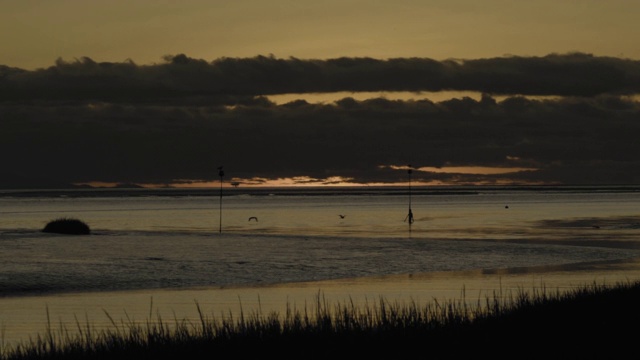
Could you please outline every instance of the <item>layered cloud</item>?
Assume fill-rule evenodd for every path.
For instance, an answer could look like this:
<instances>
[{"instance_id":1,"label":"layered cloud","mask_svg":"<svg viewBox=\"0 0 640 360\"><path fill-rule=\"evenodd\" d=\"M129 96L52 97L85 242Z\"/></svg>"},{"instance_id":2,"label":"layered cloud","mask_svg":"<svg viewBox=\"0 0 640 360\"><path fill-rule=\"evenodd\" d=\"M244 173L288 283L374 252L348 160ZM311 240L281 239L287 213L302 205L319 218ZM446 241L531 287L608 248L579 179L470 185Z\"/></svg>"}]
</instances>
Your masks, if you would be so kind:
<instances>
[{"instance_id":1,"label":"layered cloud","mask_svg":"<svg viewBox=\"0 0 640 360\"><path fill-rule=\"evenodd\" d=\"M131 61L116 63L96 62L87 57L71 61L57 60L55 66L33 71L4 67L0 67L0 92L5 100L55 99L129 101L206 96L209 101L235 102L237 96L346 91L414 91L471 90L494 94L592 96L605 93L626 94L640 92L640 61L606 57L595 57L589 54L576 53L541 57L506 57L487 59L438 61L425 58L401 58L382 60L367 58L340 58L325 60L280 59L262 56L251 58L222 58L209 62L184 55L166 56L164 62L151 65L138 65Z\"/></svg>"},{"instance_id":2,"label":"layered cloud","mask_svg":"<svg viewBox=\"0 0 640 360\"><path fill-rule=\"evenodd\" d=\"M399 167L409 163L416 169L413 180L428 183L469 183L624 184L640 182L640 141L640 104L630 96L640 93L640 62L626 59L596 57L586 54L551 55L539 58L510 57L459 61L439 61L418 58L379 60L367 58L346 58L326 60L277 59L269 56L243 59L222 58L209 62L181 55L169 56L159 64L138 65L131 61L120 63L100 63L84 58L69 62L58 60L53 67L31 71L0 66L0 129L0 187L65 186L72 183L100 182L169 184L177 179L210 182L218 177L217 167L224 164L227 178L250 183L269 182L275 179L300 179L331 183L340 178L356 183L390 183L406 180ZM304 93L342 91L416 91L418 100L395 100L379 97L362 100L346 97L330 103L310 103L304 100ZM485 95L477 99L461 97L439 102L419 97L420 92L443 90L476 91ZM299 93L301 98L284 104L270 102L268 95ZM553 99L538 100L528 95L555 95Z\"/></svg>"}]
</instances>

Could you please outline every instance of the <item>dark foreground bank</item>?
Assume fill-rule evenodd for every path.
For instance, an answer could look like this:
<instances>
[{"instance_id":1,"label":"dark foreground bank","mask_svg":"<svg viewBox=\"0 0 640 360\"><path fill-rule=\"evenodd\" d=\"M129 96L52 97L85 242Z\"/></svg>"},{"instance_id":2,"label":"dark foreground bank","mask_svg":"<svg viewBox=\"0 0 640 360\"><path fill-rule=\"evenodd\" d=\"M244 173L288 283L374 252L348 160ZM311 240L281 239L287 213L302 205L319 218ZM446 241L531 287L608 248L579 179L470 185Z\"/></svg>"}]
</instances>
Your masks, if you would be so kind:
<instances>
[{"instance_id":1,"label":"dark foreground bank","mask_svg":"<svg viewBox=\"0 0 640 360\"><path fill-rule=\"evenodd\" d=\"M80 335L70 335L62 329L52 329L42 336L22 345L2 349L2 359L209 359L233 357L240 358L272 356L282 359L318 359L344 357L451 359L477 357L488 357L496 359L600 359L639 356L640 350L636 344L640 319L640 282L626 282L613 285L590 285L563 292L544 289L506 294L497 293L473 305L461 300L423 305L393 302L383 299L364 307L349 303L329 303L319 294L315 305L303 310L290 310L283 314L245 314L233 319L219 320L202 315L198 323L175 319L168 321L160 318L149 320L144 324L113 321L113 329L95 332L89 324L77 324Z\"/></svg>"}]
</instances>

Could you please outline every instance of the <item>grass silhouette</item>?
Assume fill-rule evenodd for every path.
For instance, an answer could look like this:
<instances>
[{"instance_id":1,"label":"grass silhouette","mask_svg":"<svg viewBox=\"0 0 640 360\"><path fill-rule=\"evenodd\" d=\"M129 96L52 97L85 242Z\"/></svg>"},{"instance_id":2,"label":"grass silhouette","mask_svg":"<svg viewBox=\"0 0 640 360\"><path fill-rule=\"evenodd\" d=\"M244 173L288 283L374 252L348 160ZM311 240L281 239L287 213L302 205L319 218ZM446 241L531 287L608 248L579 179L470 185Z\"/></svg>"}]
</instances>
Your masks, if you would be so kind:
<instances>
[{"instance_id":1,"label":"grass silhouette","mask_svg":"<svg viewBox=\"0 0 640 360\"><path fill-rule=\"evenodd\" d=\"M640 350L636 345L640 320L640 282L626 282L611 286L592 284L566 291L541 289L520 290L506 294L498 292L472 305L462 299L442 303L434 301L423 306L413 301L407 303L391 302L383 298L360 307L353 303L330 303L319 293L314 306L297 309L288 306L284 314L241 313L237 318L217 319L204 314L197 303L200 319L195 321L173 319L168 323L158 316L141 323L129 320L117 322L106 312L113 325L112 329L96 331L88 324L83 325L76 320L77 329L73 334L62 326L56 331L49 325L45 334L22 344L1 349L0 360L34 359L197 359L265 357L275 356L280 359L383 358L467 359L473 357L487 357L496 359L598 359L639 356Z\"/></svg>"}]
</instances>

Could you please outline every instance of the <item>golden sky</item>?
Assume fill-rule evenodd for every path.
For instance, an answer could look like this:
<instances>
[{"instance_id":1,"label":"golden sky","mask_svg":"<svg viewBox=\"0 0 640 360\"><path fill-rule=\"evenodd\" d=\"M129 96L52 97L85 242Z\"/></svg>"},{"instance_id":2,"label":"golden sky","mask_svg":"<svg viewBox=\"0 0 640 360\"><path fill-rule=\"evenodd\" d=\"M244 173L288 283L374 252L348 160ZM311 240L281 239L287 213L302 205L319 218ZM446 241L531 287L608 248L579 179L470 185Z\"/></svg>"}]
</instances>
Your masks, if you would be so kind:
<instances>
[{"instance_id":1,"label":"golden sky","mask_svg":"<svg viewBox=\"0 0 640 360\"><path fill-rule=\"evenodd\" d=\"M27 69L33 69L52 66L57 58L69 60L86 56L98 61L118 62L130 59L139 64L159 63L164 55L184 53L191 57L211 60L221 57L249 57L272 54L282 58L323 59L339 57L425 57L434 59L495 57L504 55L541 56L551 53L584 52L596 55L640 59L640 47L636 46L640 35L637 17L640 12L640 1L624 0L546 0L526 1L504 0L395 0L391 1L361 0L238 0L232 1L208 0L164 1L136 0L3 0L0 15L0 64Z\"/></svg>"}]
</instances>

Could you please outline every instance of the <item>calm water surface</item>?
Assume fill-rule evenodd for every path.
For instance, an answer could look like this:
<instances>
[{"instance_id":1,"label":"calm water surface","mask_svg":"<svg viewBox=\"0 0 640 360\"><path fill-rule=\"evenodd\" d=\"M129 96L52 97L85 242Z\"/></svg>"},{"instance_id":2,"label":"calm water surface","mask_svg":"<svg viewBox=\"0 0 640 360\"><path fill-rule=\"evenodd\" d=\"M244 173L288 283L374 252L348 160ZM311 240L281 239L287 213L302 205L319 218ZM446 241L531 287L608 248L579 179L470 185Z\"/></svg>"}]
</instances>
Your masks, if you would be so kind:
<instances>
[{"instance_id":1,"label":"calm water surface","mask_svg":"<svg viewBox=\"0 0 640 360\"><path fill-rule=\"evenodd\" d=\"M473 269L487 269L613 260L637 256L640 231L640 191L634 188L498 189L480 188L434 189L367 188L363 189L224 189L222 199L217 190L135 190L5 193L0 198L0 293L5 296L31 293L267 284L394 274ZM61 217L79 218L89 224L93 234L86 236L70 236L41 233L47 221ZM410 202L415 219L413 224L406 222Z\"/></svg>"},{"instance_id":2,"label":"calm water surface","mask_svg":"<svg viewBox=\"0 0 640 360\"><path fill-rule=\"evenodd\" d=\"M155 232L159 235L179 232L206 234L224 233L266 235L389 237L443 239L462 239L530 238L539 236L570 237L578 235L575 231L595 228L617 230L624 236L624 230L637 230L640 216L640 189L630 188L597 188L557 190L533 189L527 190L473 189L415 190L377 188L369 190L354 189L308 190L261 190L225 189L221 199L217 190L161 190L37 192L0 192L0 235L28 233L41 230L48 221L61 217L75 217L87 222L97 235L130 232ZM410 201L415 220L411 227L406 221ZM257 221L248 219L255 216Z\"/></svg>"}]
</instances>

